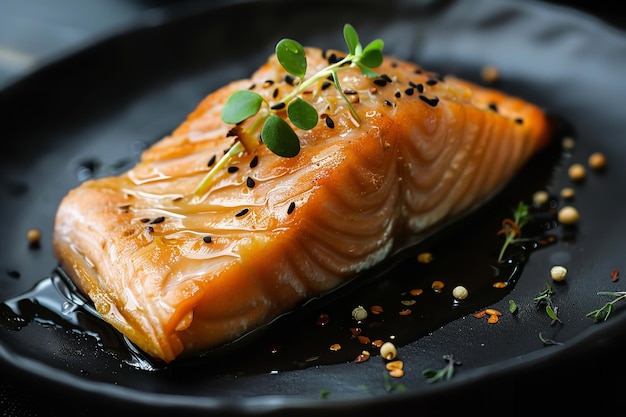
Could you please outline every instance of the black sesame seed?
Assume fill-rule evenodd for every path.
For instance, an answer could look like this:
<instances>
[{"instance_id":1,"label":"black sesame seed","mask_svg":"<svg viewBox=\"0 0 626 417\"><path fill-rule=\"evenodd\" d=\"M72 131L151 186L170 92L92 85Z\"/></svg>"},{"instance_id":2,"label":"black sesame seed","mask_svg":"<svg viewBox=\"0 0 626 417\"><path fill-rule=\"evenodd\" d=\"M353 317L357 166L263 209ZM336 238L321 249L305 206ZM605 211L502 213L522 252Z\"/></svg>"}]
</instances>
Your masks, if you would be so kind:
<instances>
[{"instance_id":1,"label":"black sesame seed","mask_svg":"<svg viewBox=\"0 0 626 417\"><path fill-rule=\"evenodd\" d=\"M392 81L392 79L386 74L381 74L381 78L383 79L389 83L393 82Z\"/></svg>"},{"instance_id":2,"label":"black sesame seed","mask_svg":"<svg viewBox=\"0 0 626 417\"><path fill-rule=\"evenodd\" d=\"M211 243L212 241L212 240L211 236L204 236L203 239L204 243Z\"/></svg>"},{"instance_id":3,"label":"black sesame seed","mask_svg":"<svg viewBox=\"0 0 626 417\"><path fill-rule=\"evenodd\" d=\"M395 68L398 66L398 63L394 61L391 63L391 65L394 69Z\"/></svg>"},{"instance_id":4,"label":"black sesame seed","mask_svg":"<svg viewBox=\"0 0 626 417\"><path fill-rule=\"evenodd\" d=\"M489 109L495 112L498 112L498 109L496 104L494 103L489 103L488 105Z\"/></svg>"},{"instance_id":5,"label":"black sesame seed","mask_svg":"<svg viewBox=\"0 0 626 417\"><path fill-rule=\"evenodd\" d=\"M321 89L324 90L330 87L331 85L332 87L332 83L328 81L324 81L322 84Z\"/></svg>"},{"instance_id":6,"label":"black sesame seed","mask_svg":"<svg viewBox=\"0 0 626 417\"><path fill-rule=\"evenodd\" d=\"M284 102L280 102L272 106L271 107L272 110L280 110L286 107L285 103Z\"/></svg>"},{"instance_id":7,"label":"black sesame seed","mask_svg":"<svg viewBox=\"0 0 626 417\"><path fill-rule=\"evenodd\" d=\"M207 164L208 167L214 166L212 165L215 163L216 159L216 155L213 155L209 160Z\"/></svg>"},{"instance_id":8,"label":"black sesame seed","mask_svg":"<svg viewBox=\"0 0 626 417\"><path fill-rule=\"evenodd\" d=\"M253 178L249 177L248 177L246 181L247 187L251 188L255 188L254 187L256 184Z\"/></svg>"},{"instance_id":9,"label":"black sesame seed","mask_svg":"<svg viewBox=\"0 0 626 417\"><path fill-rule=\"evenodd\" d=\"M358 91L350 89L348 90L343 90L343 93L346 95L356 95Z\"/></svg>"},{"instance_id":10,"label":"black sesame seed","mask_svg":"<svg viewBox=\"0 0 626 417\"><path fill-rule=\"evenodd\" d=\"M401 94L399 91L395 93L395 97L398 98L402 97L401 96Z\"/></svg>"},{"instance_id":11,"label":"black sesame seed","mask_svg":"<svg viewBox=\"0 0 626 417\"><path fill-rule=\"evenodd\" d=\"M291 214L295 209L295 202L291 202L288 208L287 213L287 214Z\"/></svg>"},{"instance_id":12,"label":"black sesame seed","mask_svg":"<svg viewBox=\"0 0 626 417\"><path fill-rule=\"evenodd\" d=\"M139 220L143 223L147 223L150 222L150 219L148 218L143 218Z\"/></svg>"},{"instance_id":13,"label":"black sesame seed","mask_svg":"<svg viewBox=\"0 0 626 417\"><path fill-rule=\"evenodd\" d=\"M325 118L325 122L327 126L328 127L332 129L336 126L335 125L334 122L330 116L326 116Z\"/></svg>"},{"instance_id":14,"label":"black sesame seed","mask_svg":"<svg viewBox=\"0 0 626 417\"><path fill-rule=\"evenodd\" d=\"M375 82L373 83L379 86L385 86L387 85L387 81L381 78L377 79L376 79L372 82Z\"/></svg>"},{"instance_id":15,"label":"black sesame seed","mask_svg":"<svg viewBox=\"0 0 626 417\"><path fill-rule=\"evenodd\" d=\"M263 87L268 87L273 85L274 83L274 81L270 79L269 79L265 81L264 82Z\"/></svg>"},{"instance_id":16,"label":"black sesame seed","mask_svg":"<svg viewBox=\"0 0 626 417\"><path fill-rule=\"evenodd\" d=\"M431 79L427 80L426 84L430 86L433 86L437 84L439 82L435 79Z\"/></svg>"},{"instance_id":17,"label":"black sesame seed","mask_svg":"<svg viewBox=\"0 0 626 417\"><path fill-rule=\"evenodd\" d=\"M410 96L413 95L414 91L414 88L408 88L405 90L405 94Z\"/></svg>"},{"instance_id":18,"label":"black sesame seed","mask_svg":"<svg viewBox=\"0 0 626 417\"><path fill-rule=\"evenodd\" d=\"M238 136L238 130L235 128L233 128L228 131L226 136L229 137Z\"/></svg>"},{"instance_id":19,"label":"black sesame seed","mask_svg":"<svg viewBox=\"0 0 626 417\"><path fill-rule=\"evenodd\" d=\"M432 99L422 95L420 95L419 98L424 102L430 106L434 107L438 105L439 99L436 97L432 98Z\"/></svg>"},{"instance_id":20,"label":"black sesame seed","mask_svg":"<svg viewBox=\"0 0 626 417\"><path fill-rule=\"evenodd\" d=\"M278 96L279 92L278 88L275 88L272 94L273 98L276 98Z\"/></svg>"},{"instance_id":21,"label":"black sesame seed","mask_svg":"<svg viewBox=\"0 0 626 417\"><path fill-rule=\"evenodd\" d=\"M229 166L227 170L229 173L233 173L238 171L239 168L236 166Z\"/></svg>"},{"instance_id":22,"label":"black sesame seed","mask_svg":"<svg viewBox=\"0 0 626 417\"><path fill-rule=\"evenodd\" d=\"M162 223L165 219L165 217L163 216L159 216L150 222L151 224L155 224Z\"/></svg>"},{"instance_id":23,"label":"black sesame seed","mask_svg":"<svg viewBox=\"0 0 626 417\"><path fill-rule=\"evenodd\" d=\"M240 217L248 213L249 209L247 208L245 208L243 209L234 216L239 217Z\"/></svg>"},{"instance_id":24,"label":"black sesame seed","mask_svg":"<svg viewBox=\"0 0 626 417\"><path fill-rule=\"evenodd\" d=\"M248 89L251 90L252 90L256 87L256 83L255 85L254 83L250 85Z\"/></svg>"},{"instance_id":25,"label":"black sesame seed","mask_svg":"<svg viewBox=\"0 0 626 417\"><path fill-rule=\"evenodd\" d=\"M148 233L152 233L154 232L154 228L151 226L147 226L146 229Z\"/></svg>"},{"instance_id":26,"label":"black sesame seed","mask_svg":"<svg viewBox=\"0 0 626 417\"><path fill-rule=\"evenodd\" d=\"M385 105L390 106L388 107L393 107L393 103L390 100L386 99L384 101Z\"/></svg>"},{"instance_id":27,"label":"black sesame seed","mask_svg":"<svg viewBox=\"0 0 626 417\"><path fill-rule=\"evenodd\" d=\"M256 154L250 162L249 166L252 168L256 167L258 163L258 157Z\"/></svg>"},{"instance_id":28,"label":"black sesame seed","mask_svg":"<svg viewBox=\"0 0 626 417\"><path fill-rule=\"evenodd\" d=\"M340 59L335 53L332 53L328 58L328 60L329 64L333 64L337 63Z\"/></svg>"},{"instance_id":29,"label":"black sesame seed","mask_svg":"<svg viewBox=\"0 0 626 417\"><path fill-rule=\"evenodd\" d=\"M292 86L293 86L296 79L295 77L289 74L287 74L286 76L285 74L284 80L286 83Z\"/></svg>"},{"instance_id":30,"label":"black sesame seed","mask_svg":"<svg viewBox=\"0 0 626 417\"><path fill-rule=\"evenodd\" d=\"M521 118L516 118L515 121L518 124L523 124L523 119Z\"/></svg>"}]
</instances>

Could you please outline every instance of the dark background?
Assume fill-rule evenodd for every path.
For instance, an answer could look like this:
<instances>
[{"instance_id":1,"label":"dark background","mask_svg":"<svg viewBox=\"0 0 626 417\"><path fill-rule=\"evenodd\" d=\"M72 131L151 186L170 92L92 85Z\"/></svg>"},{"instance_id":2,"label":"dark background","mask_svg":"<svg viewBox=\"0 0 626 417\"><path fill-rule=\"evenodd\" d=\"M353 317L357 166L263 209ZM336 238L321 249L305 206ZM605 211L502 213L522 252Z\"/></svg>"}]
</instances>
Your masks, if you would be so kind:
<instances>
[{"instance_id":1,"label":"dark background","mask_svg":"<svg viewBox=\"0 0 626 417\"><path fill-rule=\"evenodd\" d=\"M92 41L129 25L139 16L161 8L182 7L196 0L0 0L0 89L41 66L87 46ZM522 374L516 382L497 377L490 386L478 386L464 398L434 398L432 402L457 403L459 413L464 413L468 406L480 404L476 409L499 410L499 415L519 415L523 411L528 415L548 415L583 404L594 414L624 409L624 398L613 394L626 391L626 336L622 336L608 345L602 345L584 357L576 358L565 368L561 364L546 368L541 374ZM102 409L78 408L74 405L63 404L54 398L48 398L26 386L19 384L0 373L0 415L10 417L45 416L100 415L108 410ZM619 10L619 2L575 1L545 1L591 14L620 30L626 29L626 15ZM421 415L420 410L406 410L412 414ZM580 381L572 387L571 380ZM449 405L441 409L450 410Z\"/></svg>"}]
</instances>

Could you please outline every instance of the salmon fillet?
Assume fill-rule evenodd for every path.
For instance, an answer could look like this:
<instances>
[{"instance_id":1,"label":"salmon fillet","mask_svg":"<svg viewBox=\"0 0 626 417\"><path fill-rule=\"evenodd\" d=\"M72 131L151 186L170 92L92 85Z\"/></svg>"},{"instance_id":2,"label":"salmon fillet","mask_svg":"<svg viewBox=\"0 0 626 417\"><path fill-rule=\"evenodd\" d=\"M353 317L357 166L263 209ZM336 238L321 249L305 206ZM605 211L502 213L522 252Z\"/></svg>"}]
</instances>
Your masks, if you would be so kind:
<instances>
[{"instance_id":1,"label":"salmon fillet","mask_svg":"<svg viewBox=\"0 0 626 417\"><path fill-rule=\"evenodd\" d=\"M223 345L293 309L306 300L338 287L359 273L379 263L447 221L477 208L499 191L533 155L546 146L551 135L549 122L541 108L524 100L450 76L443 79L413 63L386 56L377 73L385 77L367 78L356 69L340 72L341 84L361 122L356 121L336 89L324 89L322 80L307 90L303 97L317 109L321 119L311 131L296 130L301 141L301 152L293 158L278 157L263 145L238 157L216 176L210 188L199 196L193 191L209 170L208 162L223 155L234 141L228 134L233 127L222 122L220 115L226 99L237 90L252 89L273 103L293 89L274 54L248 79L235 81L208 95L178 128L145 151L137 165L122 175L90 180L69 191L59 204L54 226L53 245L60 266L92 302L100 315L147 354L166 363ZM328 52L306 47L310 73L314 73L328 65Z\"/></svg>"}]
</instances>

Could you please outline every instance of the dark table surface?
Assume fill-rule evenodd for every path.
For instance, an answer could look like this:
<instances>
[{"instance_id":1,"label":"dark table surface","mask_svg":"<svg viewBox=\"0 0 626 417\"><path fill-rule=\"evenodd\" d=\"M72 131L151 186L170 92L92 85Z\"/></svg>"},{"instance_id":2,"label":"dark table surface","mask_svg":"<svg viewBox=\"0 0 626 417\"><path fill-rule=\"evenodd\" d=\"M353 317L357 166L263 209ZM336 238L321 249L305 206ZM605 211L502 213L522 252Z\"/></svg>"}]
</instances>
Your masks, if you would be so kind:
<instances>
[{"instance_id":1,"label":"dark table surface","mask_svg":"<svg viewBox=\"0 0 626 417\"><path fill-rule=\"evenodd\" d=\"M89 42L130 24L141 15L163 7L178 7L183 3L191 1L145 0L0 0L0 89L42 65L85 47ZM520 415L523 408L525 415L547 415L582 404L595 414L607 411L624 411L623 397L626 387L626 365L624 358L626 347L626 332L609 343L600 345L595 350L577 358L564 369L562 365L547 367L541 375L531 374L518 376L515 381L498 378L493 386L477 387L464 398L458 398L459 412L463 412L463 407L480 401L487 410L498 410L505 415ZM54 398L48 398L27 386L17 383L0 371L0 415L11 417L88 415L105 411L101 409L82 408L62 403ZM548 2L578 8L584 12L592 14L621 30L626 28L626 15L618 9L619 2L563 1ZM436 398L432 401L448 401L448 399ZM441 407L447 411L451 407Z\"/></svg>"}]
</instances>

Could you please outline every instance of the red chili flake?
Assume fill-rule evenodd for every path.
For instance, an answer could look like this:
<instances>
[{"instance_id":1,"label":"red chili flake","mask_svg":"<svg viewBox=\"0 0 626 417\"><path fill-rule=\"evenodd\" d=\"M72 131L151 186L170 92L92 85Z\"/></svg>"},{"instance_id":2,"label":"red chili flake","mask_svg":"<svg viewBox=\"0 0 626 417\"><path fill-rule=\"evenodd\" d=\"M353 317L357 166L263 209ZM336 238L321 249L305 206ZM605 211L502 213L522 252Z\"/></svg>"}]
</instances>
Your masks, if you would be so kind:
<instances>
[{"instance_id":1,"label":"red chili flake","mask_svg":"<svg viewBox=\"0 0 626 417\"><path fill-rule=\"evenodd\" d=\"M611 272L611 278L613 282L617 282L619 278L619 269L618 271L615 267Z\"/></svg>"},{"instance_id":2,"label":"red chili flake","mask_svg":"<svg viewBox=\"0 0 626 417\"><path fill-rule=\"evenodd\" d=\"M365 362L365 361L369 360L370 356L369 352L365 351L364 351L356 357L354 361L354 362L359 363Z\"/></svg>"},{"instance_id":3,"label":"red chili flake","mask_svg":"<svg viewBox=\"0 0 626 417\"><path fill-rule=\"evenodd\" d=\"M485 316L486 316L487 312L484 310L473 314L473 317L477 318L481 318Z\"/></svg>"},{"instance_id":4,"label":"red chili flake","mask_svg":"<svg viewBox=\"0 0 626 417\"><path fill-rule=\"evenodd\" d=\"M356 327L352 327L354 328L350 328L350 332L351 332L353 337L355 337L361 334L362 330L363 329Z\"/></svg>"},{"instance_id":5,"label":"red chili flake","mask_svg":"<svg viewBox=\"0 0 626 417\"><path fill-rule=\"evenodd\" d=\"M370 344L371 342L370 338L366 336L358 335L357 338L358 339L360 343L365 344Z\"/></svg>"},{"instance_id":6,"label":"red chili flake","mask_svg":"<svg viewBox=\"0 0 626 417\"><path fill-rule=\"evenodd\" d=\"M316 321L316 325L322 327L328 324L329 322L329 315L324 313L321 313L318 317Z\"/></svg>"},{"instance_id":7,"label":"red chili flake","mask_svg":"<svg viewBox=\"0 0 626 417\"><path fill-rule=\"evenodd\" d=\"M370 308L370 312L375 315L383 313L383 309L381 306L375 305Z\"/></svg>"}]
</instances>

